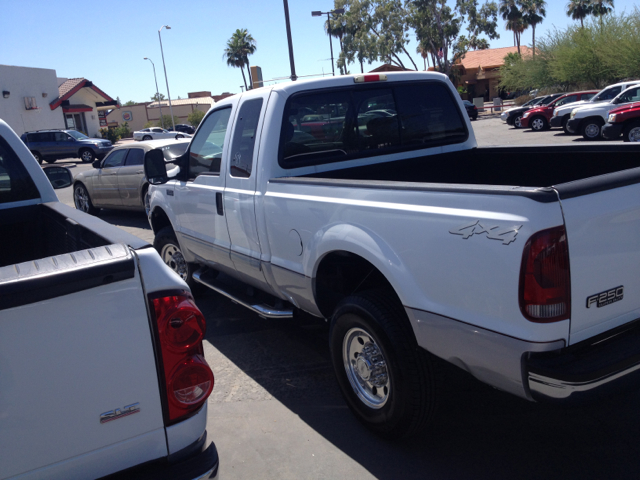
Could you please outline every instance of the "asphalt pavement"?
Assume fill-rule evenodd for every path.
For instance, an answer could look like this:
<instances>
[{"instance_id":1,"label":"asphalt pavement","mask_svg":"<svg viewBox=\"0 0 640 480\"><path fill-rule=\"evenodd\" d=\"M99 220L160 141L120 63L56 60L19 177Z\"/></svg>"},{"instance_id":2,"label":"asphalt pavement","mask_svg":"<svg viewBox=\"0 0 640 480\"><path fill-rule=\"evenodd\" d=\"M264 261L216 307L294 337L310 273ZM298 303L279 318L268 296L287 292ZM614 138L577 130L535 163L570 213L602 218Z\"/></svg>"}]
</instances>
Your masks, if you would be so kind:
<instances>
[{"instance_id":1,"label":"asphalt pavement","mask_svg":"<svg viewBox=\"0 0 640 480\"><path fill-rule=\"evenodd\" d=\"M418 438L400 442L387 442L373 435L359 424L342 399L335 380L328 351L328 326L321 320L265 320L212 291L196 300L207 320L205 355L214 372L215 386L209 402L207 431L218 447L221 479L485 479L637 479L640 475L640 442L636 439L640 421L638 392L608 399L596 405L570 409L531 403L488 387L457 368L444 363L439 364L445 373L441 389L442 402L432 425ZM582 142L581 137L568 137L557 130L541 132L520 131L507 126L496 117L486 116L472 123L479 145L531 145ZM151 242L153 235L143 213L102 210L101 218ZM57 191L61 201L73 206L71 187ZM56 163L70 167L74 174L90 167L73 161Z\"/></svg>"}]
</instances>

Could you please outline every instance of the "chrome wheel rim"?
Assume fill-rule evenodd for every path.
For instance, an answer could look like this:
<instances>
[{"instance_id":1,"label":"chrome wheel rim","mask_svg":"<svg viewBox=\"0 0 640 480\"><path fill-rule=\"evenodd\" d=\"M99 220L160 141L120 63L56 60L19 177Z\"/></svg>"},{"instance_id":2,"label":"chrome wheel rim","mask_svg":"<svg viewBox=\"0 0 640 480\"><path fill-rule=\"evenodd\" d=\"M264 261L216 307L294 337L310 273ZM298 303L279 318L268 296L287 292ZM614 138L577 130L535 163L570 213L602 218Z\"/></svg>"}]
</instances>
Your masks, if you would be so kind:
<instances>
[{"instance_id":1,"label":"chrome wheel rim","mask_svg":"<svg viewBox=\"0 0 640 480\"><path fill-rule=\"evenodd\" d=\"M390 391L390 379L386 360L381 348L370 334L361 328L352 328L346 334L343 341L343 360L347 376L352 387L357 396L364 404L373 409L380 409L388 402Z\"/></svg>"},{"instance_id":2,"label":"chrome wheel rim","mask_svg":"<svg viewBox=\"0 0 640 480\"><path fill-rule=\"evenodd\" d=\"M187 281L187 264L179 248L173 244L166 244L161 251L161 257L164 262L185 281Z\"/></svg>"},{"instance_id":3,"label":"chrome wheel rim","mask_svg":"<svg viewBox=\"0 0 640 480\"><path fill-rule=\"evenodd\" d=\"M74 202L77 209L82 211L88 214L89 208L89 198L87 193L84 187L79 186L74 189Z\"/></svg>"},{"instance_id":4,"label":"chrome wheel rim","mask_svg":"<svg viewBox=\"0 0 640 480\"><path fill-rule=\"evenodd\" d=\"M628 135L629 141L630 142L640 142L640 127L635 127L630 130Z\"/></svg>"},{"instance_id":5,"label":"chrome wheel rim","mask_svg":"<svg viewBox=\"0 0 640 480\"><path fill-rule=\"evenodd\" d=\"M534 119L532 123L532 128L535 130L542 130L542 129L544 125L541 119Z\"/></svg>"},{"instance_id":6,"label":"chrome wheel rim","mask_svg":"<svg viewBox=\"0 0 640 480\"><path fill-rule=\"evenodd\" d=\"M600 129L599 125L595 124L588 124L585 128L585 135L590 138L594 138L600 135Z\"/></svg>"},{"instance_id":7,"label":"chrome wheel rim","mask_svg":"<svg viewBox=\"0 0 640 480\"><path fill-rule=\"evenodd\" d=\"M91 152L87 151L83 151L81 157L84 162L89 162L91 161L93 156L92 156Z\"/></svg>"},{"instance_id":8,"label":"chrome wheel rim","mask_svg":"<svg viewBox=\"0 0 640 480\"><path fill-rule=\"evenodd\" d=\"M520 128L521 126L521 117L517 117L514 121L514 126L515 124L516 128Z\"/></svg>"}]
</instances>

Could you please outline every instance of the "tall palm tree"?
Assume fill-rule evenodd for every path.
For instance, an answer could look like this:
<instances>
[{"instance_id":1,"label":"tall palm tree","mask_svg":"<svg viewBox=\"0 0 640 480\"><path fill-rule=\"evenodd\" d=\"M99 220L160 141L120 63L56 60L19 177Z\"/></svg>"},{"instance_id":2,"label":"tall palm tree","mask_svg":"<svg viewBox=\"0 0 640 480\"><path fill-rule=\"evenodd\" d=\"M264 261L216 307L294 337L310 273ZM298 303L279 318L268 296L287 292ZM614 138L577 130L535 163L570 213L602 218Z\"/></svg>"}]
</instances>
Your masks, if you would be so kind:
<instances>
[{"instance_id":1,"label":"tall palm tree","mask_svg":"<svg viewBox=\"0 0 640 480\"><path fill-rule=\"evenodd\" d=\"M582 29L584 27L584 18L585 18L592 13L592 4L591 0L571 0L567 5L567 16L569 16L574 20L580 20Z\"/></svg>"},{"instance_id":2,"label":"tall palm tree","mask_svg":"<svg viewBox=\"0 0 640 480\"><path fill-rule=\"evenodd\" d=\"M597 17L601 17L612 12L614 8L614 0L591 0L592 8L591 6L592 12L591 10L592 15Z\"/></svg>"},{"instance_id":3,"label":"tall palm tree","mask_svg":"<svg viewBox=\"0 0 640 480\"><path fill-rule=\"evenodd\" d=\"M506 21L506 29L512 31L514 35L514 43L518 48L518 52L520 55L520 40L522 32L529 26L524 17L522 12L519 8L518 4L518 0L500 0L499 9L500 16Z\"/></svg>"},{"instance_id":4,"label":"tall palm tree","mask_svg":"<svg viewBox=\"0 0 640 480\"><path fill-rule=\"evenodd\" d=\"M542 22L546 15L546 2L543 0L519 0L519 5L522 12L524 21L532 27L532 42L533 54L535 57L535 33L536 25Z\"/></svg>"},{"instance_id":5,"label":"tall palm tree","mask_svg":"<svg viewBox=\"0 0 640 480\"><path fill-rule=\"evenodd\" d=\"M242 74L245 86L248 90L246 77L244 71L245 65L247 68L249 79L249 85L252 85L252 81L250 73L250 65L248 57L256 51L256 42L246 29L237 29L227 42L227 45L224 51L223 58L226 58L227 65L241 69Z\"/></svg>"}]
</instances>

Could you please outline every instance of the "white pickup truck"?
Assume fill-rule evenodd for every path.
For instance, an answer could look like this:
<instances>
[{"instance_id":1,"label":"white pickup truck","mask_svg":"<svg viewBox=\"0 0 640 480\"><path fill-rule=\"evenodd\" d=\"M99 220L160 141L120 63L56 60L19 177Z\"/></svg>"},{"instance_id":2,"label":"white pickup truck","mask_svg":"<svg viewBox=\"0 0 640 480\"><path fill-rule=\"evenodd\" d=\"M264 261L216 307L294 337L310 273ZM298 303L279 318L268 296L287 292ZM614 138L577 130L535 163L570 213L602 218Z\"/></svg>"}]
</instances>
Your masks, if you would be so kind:
<instances>
[{"instance_id":1,"label":"white pickup truck","mask_svg":"<svg viewBox=\"0 0 640 480\"><path fill-rule=\"evenodd\" d=\"M144 241L102 221L60 203L52 187L61 188L71 185L71 171L60 166L43 169L7 124L0 120L0 479L70 479L119 478L179 479L216 478L218 470L218 454L206 431L207 400L214 383L213 375L203 356L204 318L193 302L189 288L161 260L156 251Z\"/></svg>"},{"instance_id":2,"label":"white pickup truck","mask_svg":"<svg viewBox=\"0 0 640 480\"><path fill-rule=\"evenodd\" d=\"M435 354L490 385L529 400L575 402L638 384L640 371L640 296L635 294L640 287L640 150L631 146L478 148L461 100L447 77L436 73L415 73L359 75L289 83L254 90L219 101L202 121L186 154L167 165L159 152L146 154L145 171L152 185L150 221L161 258L185 280L205 285L269 318L285 317L301 310L331 322L330 349L338 382L351 411L370 429L391 438L423 431L438 398Z\"/></svg>"}]
</instances>

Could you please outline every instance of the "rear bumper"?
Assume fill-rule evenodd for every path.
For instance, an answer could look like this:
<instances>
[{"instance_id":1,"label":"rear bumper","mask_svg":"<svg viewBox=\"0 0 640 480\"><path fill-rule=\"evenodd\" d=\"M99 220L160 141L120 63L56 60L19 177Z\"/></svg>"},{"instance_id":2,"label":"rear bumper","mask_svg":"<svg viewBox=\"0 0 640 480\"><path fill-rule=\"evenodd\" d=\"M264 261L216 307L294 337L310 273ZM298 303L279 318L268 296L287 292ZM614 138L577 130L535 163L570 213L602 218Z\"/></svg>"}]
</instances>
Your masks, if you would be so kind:
<instances>
[{"instance_id":1,"label":"rear bumper","mask_svg":"<svg viewBox=\"0 0 640 480\"><path fill-rule=\"evenodd\" d=\"M604 397L640 386L640 319L631 324L571 346L554 351L530 353L523 358L523 368L531 397L537 401L564 403L579 403Z\"/></svg>"},{"instance_id":2,"label":"rear bumper","mask_svg":"<svg viewBox=\"0 0 640 480\"><path fill-rule=\"evenodd\" d=\"M619 138L622 132L622 124L613 123L606 123L602 128L602 135L604 139L614 140Z\"/></svg>"},{"instance_id":3,"label":"rear bumper","mask_svg":"<svg viewBox=\"0 0 640 480\"><path fill-rule=\"evenodd\" d=\"M567 129L570 133L575 134L579 132L580 125L582 121L581 117L580 119L573 118L568 120L566 126Z\"/></svg>"},{"instance_id":4,"label":"rear bumper","mask_svg":"<svg viewBox=\"0 0 640 480\"><path fill-rule=\"evenodd\" d=\"M207 479L218 480L219 458L214 442L207 442L207 435L206 431L198 440L188 447L170 456L140 465L102 478L101 480L201 480Z\"/></svg>"}]
</instances>

